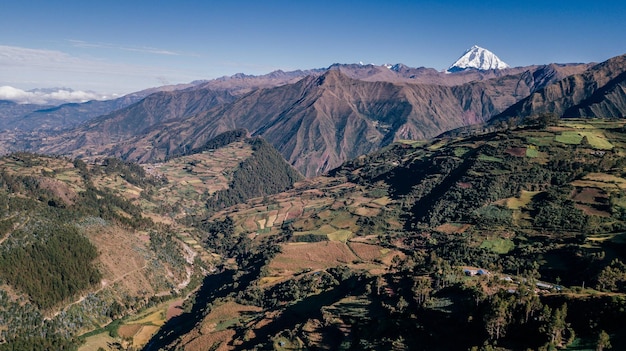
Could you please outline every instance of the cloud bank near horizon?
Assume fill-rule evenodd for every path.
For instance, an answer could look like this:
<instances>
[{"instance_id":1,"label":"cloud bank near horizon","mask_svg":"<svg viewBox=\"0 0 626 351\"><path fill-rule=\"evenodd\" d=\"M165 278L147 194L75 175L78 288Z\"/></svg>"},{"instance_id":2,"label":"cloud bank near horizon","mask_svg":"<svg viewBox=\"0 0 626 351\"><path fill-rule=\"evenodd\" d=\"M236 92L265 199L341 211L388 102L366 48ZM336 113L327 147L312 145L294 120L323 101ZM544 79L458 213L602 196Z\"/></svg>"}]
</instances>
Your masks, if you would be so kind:
<instances>
[{"instance_id":1,"label":"cloud bank near horizon","mask_svg":"<svg viewBox=\"0 0 626 351\"><path fill-rule=\"evenodd\" d=\"M77 91L67 88L45 89L39 89L27 91L9 86L0 86L0 100L6 100L22 104L55 105L66 103L77 103L86 102L92 100L105 100L117 97L117 96L104 95L88 91Z\"/></svg>"},{"instance_id":2,"label":"cloud bank near horizon","mask_svg":"<svg viewBox=\"0 0 626 351\"><path fill-rule=\"evenodd\" d=\"M203 78L191 72L166 67L128 64L90 57L79 57L59 50L36 49L4 45L0 45L0 86L7 86L27 92L31 89L39 88L70 87L77 90L72 94L67 88L63 94L74 100L80 99L78 91L87 92L97 91L104 95L117 94L121 95L161 85L163 80L174 83L184 83ZM10 94L9 89L5 89L5 94ZM159 52L163 55L170 55L170 53ZM21 96L26 94L12 92Z\"/></svg>"}]
</instances>

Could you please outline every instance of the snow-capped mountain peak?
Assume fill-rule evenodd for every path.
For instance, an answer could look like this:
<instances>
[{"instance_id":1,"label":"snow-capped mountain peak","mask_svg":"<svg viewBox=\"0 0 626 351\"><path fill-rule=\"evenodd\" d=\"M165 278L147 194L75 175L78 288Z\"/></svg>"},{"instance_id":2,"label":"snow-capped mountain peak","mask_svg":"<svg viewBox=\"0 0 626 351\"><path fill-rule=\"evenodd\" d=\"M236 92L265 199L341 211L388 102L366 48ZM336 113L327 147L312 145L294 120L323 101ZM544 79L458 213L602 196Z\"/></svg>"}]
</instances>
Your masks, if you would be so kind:
<instances>
[{"instance_id":1,"label":"snow-capped mountain peak","mask_svg":"<svg viewBox=\"0 0 626 351\"><path fill-rule=\"evenodd\" d=\"M498 58L495 54L488 50L475 45L468 50L455 62L447 69L447 72L456 72L468 69L486 70L510 68L510 66Z\"/></svg>"}]
</instances>

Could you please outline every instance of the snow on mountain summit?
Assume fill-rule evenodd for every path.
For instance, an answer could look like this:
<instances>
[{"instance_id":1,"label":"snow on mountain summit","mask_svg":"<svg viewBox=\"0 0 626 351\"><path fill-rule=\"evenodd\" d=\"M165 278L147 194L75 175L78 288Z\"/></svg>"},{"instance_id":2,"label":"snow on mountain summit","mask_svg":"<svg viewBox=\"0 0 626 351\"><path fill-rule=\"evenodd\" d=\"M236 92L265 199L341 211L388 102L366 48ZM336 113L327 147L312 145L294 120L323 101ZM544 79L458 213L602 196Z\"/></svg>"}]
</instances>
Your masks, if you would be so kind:
<instances>
[{"instance_id":1,"label":"snow on mountain summit","mask_svg":"<svg viewBox=\"0 0 626 351\"><path fill-rule=\"evenodd\" d=\"M475 45L468 50L455 62L446 70L450 73L461 71L467 69L488 70L509 68L510 66L498 58L495 54L488 50Z\"/></svg>"}]
</instances>

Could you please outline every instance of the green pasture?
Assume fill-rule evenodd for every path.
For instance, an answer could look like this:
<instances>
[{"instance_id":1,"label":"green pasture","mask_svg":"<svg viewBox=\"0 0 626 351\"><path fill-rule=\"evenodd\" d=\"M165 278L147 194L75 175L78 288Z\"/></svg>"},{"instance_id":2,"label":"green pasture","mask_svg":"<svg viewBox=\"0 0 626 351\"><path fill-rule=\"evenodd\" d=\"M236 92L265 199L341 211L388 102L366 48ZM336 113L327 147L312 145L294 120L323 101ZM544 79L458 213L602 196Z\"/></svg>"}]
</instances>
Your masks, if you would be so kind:
<instances>
[{"instance_id":1,"label":"green pasture","mask_svg":"<svg viewBox=\"0 0 626 351\"><path fill-rule=\"evenodd\" d=\"M456 157L461 157L465 155L466 153L470 151L470 149L463 147L458 147L454 149L453 152Z\"/></svg>"},{"instance_id":2,"label":"green pasture","mask_svg":"<svg viewBox=\"0 0 626 351\"><path fill-rule=\"evenodd\" d=\"M576 131L565 131L560 134L555 136L555 141L565 144L574 145L579 145L584 137L578 132Z\"/></svg>"},{"instance_id":3,"label":"green pasture","mask_svg":"<svg viewBox=\"0 0 626 351\"><path fill-rule=\"evenodd\" d=\"M538 137L530 136L526 138L526 139L528 143L537 146L548 146L552 144L554 140L554 136L544 136Z\"/></svg>"},{"instance_id":4,"label":"green pasture","mask_svg":"<svg viewBox=\"0 0 626 351\"><path fill-rule=\"evenodd\" d=\"M502 158L500 158L482 154L478 156L478 160L488 162L496 162L500 163L504 161Z\"/></svg>"},{"instance_id":5,"label":"green pasture","mask_svg":"<svg viewBox=\"0 0 626 351\"><path fill-rule=\"evenodd\" d=\"M578 145L582 142L583 138L586 138L590 146L595 149L602 150L610 150L615 146L607 140L603 133L599 130L587 128L587 130L581 131L565 131L558 135L556 135L554 140L561 143L571 145Z\"/></svg>"},{"instance_id":6,"label":"green pasture","mask_svg":"<svg viewBox=\"0 0 626 351\"><path fill-rule=\"evenodd\" d=\"M485 240L481 243L480 248L484 248L498 254L507 254L516 247L512 240L503 238L494 238L492 239Z\"/></svg>"},{"instance_id":7,"label":"green pasture","mask_svg":"<svg viewBox=\"0 0 626 351\"><path fill-rule=\"evenodd\" d=\"M536 148L531 146L527 148L526 149L526 157L533 158L535 158L539 156L539 152Z\"/></svg>"},{"instance_id":8,"label":"green pasture","mask_svg":"<svg viewBox=\"0 0 626 351\"><path fill-rule=\"evenodd\" d=\"M330 233L327 234L328 239L332 241L340 241L345 243L351 236L352 232L348 230L337 230L337 231Z\"/></svg>"}]
</instances>

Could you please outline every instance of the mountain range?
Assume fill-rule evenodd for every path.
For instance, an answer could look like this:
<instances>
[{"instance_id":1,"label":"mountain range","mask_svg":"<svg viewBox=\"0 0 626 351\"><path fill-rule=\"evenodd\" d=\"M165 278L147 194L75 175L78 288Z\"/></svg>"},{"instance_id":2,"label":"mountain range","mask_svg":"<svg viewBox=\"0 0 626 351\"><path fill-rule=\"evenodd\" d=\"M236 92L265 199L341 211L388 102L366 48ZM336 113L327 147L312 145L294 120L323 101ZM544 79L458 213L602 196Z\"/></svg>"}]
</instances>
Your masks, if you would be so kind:
<instances>
[{"instance_id":1,"label":"mountain range","mask_svg":"<svg viewBox=\"0 0 626 351\"><path fill-rule=\"evenodd\" d=\"M526 116L547 113L552 113L560 117L591 117L624 118L626 114L626 73L624 69L626 65L626 54L608 60L580 74L573 75L548 86L541 90L534 92L521 101L513 105L503 112L501 118L516 116Z\"/></svg>"},{"instance_id":2,"label":"mountain range","mask_svg":"<svg viewBox=\"0 0 626 351\"><path fill-rule=\"evenodd\" d=\"M205 82L182 89L152 94L133 104L88 121L61 133L50 133L42 129L28 135L10 139L18 141L3 144L5 150L22 150L87 157L115 156L138 162L161 160L196 147L216 135L231 129L242 128L249 130L252 135L263 137L281 152L286 159L307 177L321 174L356 156L368 153L399 139L427 139L452 129L486 122L522 100L567 77L576 76L591 68L592 64L553 64L537 66L481 70L482 64L498 61L486 50L475 47L470 50L474 55L479 49L477 68L450 73L424 68L412 68L402 65L355 65L335 64L326 69L286 72L279 71L263 76L236 75Z\"/></svg>"}]
</instances>

